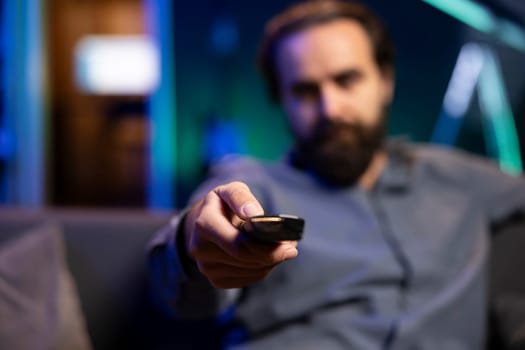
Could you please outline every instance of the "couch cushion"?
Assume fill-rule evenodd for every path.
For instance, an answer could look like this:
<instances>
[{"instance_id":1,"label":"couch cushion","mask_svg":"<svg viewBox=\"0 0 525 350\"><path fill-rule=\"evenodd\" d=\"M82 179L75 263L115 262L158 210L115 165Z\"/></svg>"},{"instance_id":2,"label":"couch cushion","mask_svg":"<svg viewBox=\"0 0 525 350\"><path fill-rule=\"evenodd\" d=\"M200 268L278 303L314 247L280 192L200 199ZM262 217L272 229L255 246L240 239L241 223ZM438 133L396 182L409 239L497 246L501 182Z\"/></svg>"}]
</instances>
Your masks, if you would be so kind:
<instances>
[{"instance_id":1,"label":"couch cushion","mask_svg":"<svg viewBox=\"0 0 525 350\"><path fill-rule=\"evenodd\" d=\"M57 225L46 223L32 228L24 232L2 232L2 243L0 247L0 315L2 315L2 327L0 327L0 349L77 349L82 350L91 348L79 302L75 285L65 261L64 245L61 231Z\"/></svg>"},{"instance_id":2,"label":"couch cushion","mask_svg":"<svg viewBox=\"0 0 525 350\"><path fill-rule=\"evenodd\" d=\"M171 212L153 212L141 210L51 208L34 210L21 208L1 208L0 213L0 244L10 237L45 222L58 222L63 233L66 249L65 253L67 262L76 284L92 345L95 349L152 349L157 348L155 344L163 344L162 334L158 330L164 323L162 318L151 305L147 283L146 254L145 248L152 235L171 218Z\"/></svg>"}]
</instances>

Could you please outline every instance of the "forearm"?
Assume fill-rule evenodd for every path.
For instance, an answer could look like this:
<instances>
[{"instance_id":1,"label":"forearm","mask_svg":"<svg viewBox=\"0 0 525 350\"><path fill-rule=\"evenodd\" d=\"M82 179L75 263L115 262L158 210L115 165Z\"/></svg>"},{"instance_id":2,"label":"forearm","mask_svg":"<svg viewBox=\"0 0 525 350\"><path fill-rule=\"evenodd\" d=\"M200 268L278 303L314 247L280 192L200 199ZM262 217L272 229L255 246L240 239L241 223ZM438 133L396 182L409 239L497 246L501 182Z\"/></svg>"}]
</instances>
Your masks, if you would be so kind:
<instances>
[{"instance_id":1,"label":"forearm","mask_svg":"<svg viewBox=\"0 0 525 350\"><path fill-rule=\"evenodd\" d=\"M149 247L149 255L150 277L155 297L159 305L174 317L179 318L192 319L212 317L219 314L235 301L238 291L213 288L205 276L200 273L196 265L186 254L183 240L184 213L173 219L171 223L156 234Z\"/></svg>"}]
</instances>

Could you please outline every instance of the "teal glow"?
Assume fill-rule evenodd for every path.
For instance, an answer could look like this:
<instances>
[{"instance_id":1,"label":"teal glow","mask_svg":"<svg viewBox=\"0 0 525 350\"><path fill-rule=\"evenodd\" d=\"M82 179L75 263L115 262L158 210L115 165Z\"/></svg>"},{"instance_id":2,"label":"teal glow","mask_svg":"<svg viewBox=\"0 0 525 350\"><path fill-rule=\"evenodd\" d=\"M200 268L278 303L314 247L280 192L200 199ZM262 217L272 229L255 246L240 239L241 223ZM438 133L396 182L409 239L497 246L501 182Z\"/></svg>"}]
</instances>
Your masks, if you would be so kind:
<instances>
[{"instance_id":1,"label":"teal glow","mask_svg":"<svg viewBox=\"0 0 525 350\"><path fill-rule=\"evenodd\" d=\"M160 80L157 89L151 94L149 103L150 123L150 167L148 191L148 206L153 209L168 209L176 206L175 190L177 157L176 156L177 146L175 75L175 60L172 15L173 17L173 2L169 0L146 0L149 30L160 53Z\"/></svg>"},{"instance_id":2,"label":"teal glow","mask_svg":"<svg viewBox=\"0 0 525 350\"><path fill-rule=\"evenodd\" d=\"M469 0L421 0L435 7L466 24L475 28L483 32L489 33L495 30L495 20L491 12L482 6Z\"/></svg>"},{"instance_id":3,"label":"teal glow","mask_svg":"<svg viewBox=\"0 0 525 350\"><path fill-rule=\"evenodd\" d=\"M525 52L525 34L523 30L519 27L513 23L502 19L498 28L498 34L502 41L508 45L518 50Z\"/></svg>"},{"instance_id":4,"label":"teal glow","mask_svg":"<svg viewBox=\"0 0 525 350\"><path fill-rule=\"evenodd\" d=\"M480 106L485 117L484 121L485 133L491 153L498 158L502 170L515 175L521 174L523 170L523 166L520 153L519 141L513 115L501 75L501 71L497 60L490 50L485 49L485 60L484 67L481 73L479 82Z\"/></svg>"}]
</instances>

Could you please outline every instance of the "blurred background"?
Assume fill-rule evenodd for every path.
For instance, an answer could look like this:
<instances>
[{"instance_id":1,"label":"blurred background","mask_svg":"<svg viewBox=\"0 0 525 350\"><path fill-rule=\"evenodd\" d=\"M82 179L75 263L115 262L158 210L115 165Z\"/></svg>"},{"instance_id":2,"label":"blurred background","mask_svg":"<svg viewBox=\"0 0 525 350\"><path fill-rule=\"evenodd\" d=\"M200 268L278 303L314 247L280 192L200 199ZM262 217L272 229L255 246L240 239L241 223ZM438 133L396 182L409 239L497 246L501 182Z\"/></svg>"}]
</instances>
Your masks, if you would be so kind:
<instances>
[{"instance_id":1,"label":"blurred background","mask_svg":"<svg viewBox=\"0 0 525 350\"><path fill-rule=\"evenodd\" d=\"M265 21L293 0L246 1L238 0L47 0L0 0L0 205L5 206L42 207L125 207L155 209L181 208L213 162L227 154L245 154L269 160L279 159L291 144L283 113L266 96L263 83L255 67L255 52ZM403 135L413 140L446 144L492 158L507 172L521 175L525 150L525 2L518 0L413 0L397 1L365 0L387 22L397 46L397 89L389 125L390 135Z\"/></svg>"}]
</instances>

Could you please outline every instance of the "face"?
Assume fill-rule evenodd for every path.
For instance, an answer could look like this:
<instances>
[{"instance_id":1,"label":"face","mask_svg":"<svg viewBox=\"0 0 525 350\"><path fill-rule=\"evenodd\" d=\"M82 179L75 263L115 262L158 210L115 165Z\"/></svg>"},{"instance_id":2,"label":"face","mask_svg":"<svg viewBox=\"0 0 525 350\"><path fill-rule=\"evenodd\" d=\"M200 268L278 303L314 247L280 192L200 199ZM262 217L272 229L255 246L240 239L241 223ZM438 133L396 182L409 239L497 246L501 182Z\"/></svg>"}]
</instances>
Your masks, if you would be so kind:
<instances>
[{"instance_id":1,"label":"face","mask_svg":"<svg viewBox=\"0 0 525 350\"><path fill-rule=\"evenodd\" d=\"M382 72L375 62L371 45L365 30L356 22L345 18L312 27L286 37L279 45L276 56L282 104L294 133L300 139L307 139L312 136L316 127L322 118L350 124L360 124L364 127L370 127L380 123L386 106L390 104L393 90L392 72Z\"/></svg>"},{"instance_id":2,"label":"face","mask_svg":"<svg viewBox=\"0 0 525 350\"><path fill-rule=\"evenodd\" d=\"M297 139L295 158L296 164L311 170L321 178L332 185L343 186L353 185L366 171L375 153L381 148L384 136L386 110L392 98L393 86L391 72L381 71L375 62L367 34L359 24L351 20L343 19L315 26L287 37L280 44L277 51L277 65L280 81L281 101L289 119L289 123Z\"/></svg>"}]
</instances>

